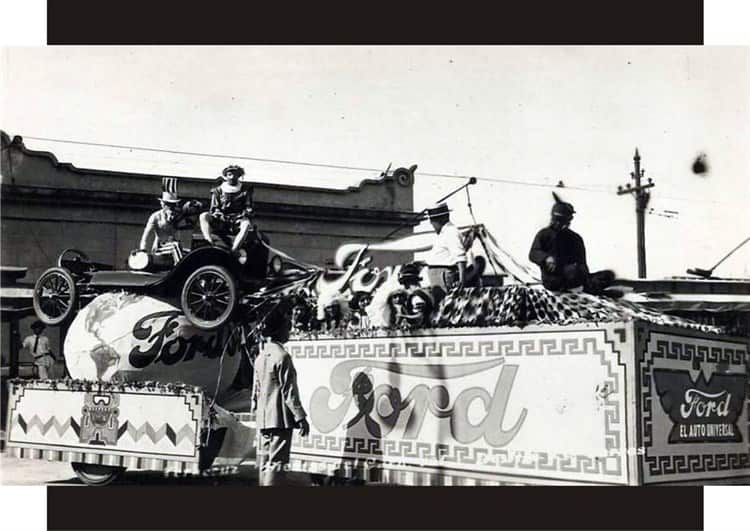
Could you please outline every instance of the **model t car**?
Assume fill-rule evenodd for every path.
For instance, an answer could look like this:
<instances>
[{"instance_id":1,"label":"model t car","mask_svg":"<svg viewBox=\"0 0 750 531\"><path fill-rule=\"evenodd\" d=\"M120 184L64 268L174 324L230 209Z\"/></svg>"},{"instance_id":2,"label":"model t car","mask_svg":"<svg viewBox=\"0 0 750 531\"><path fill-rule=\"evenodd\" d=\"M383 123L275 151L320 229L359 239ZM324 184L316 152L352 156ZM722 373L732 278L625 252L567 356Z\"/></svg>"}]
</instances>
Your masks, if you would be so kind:
<instances>
[{"instance_id":1,"label":"model t car","mask_svg":"<svg viewBox=\"0 0 750 531\"><path fill-rule=\"evenodd\" d=\"M311 271L270 247L267 238L257 230L250 233L237 253L231 253L228 245L209 245L205 242L184 255L176 264L161 264L156 256L141 250L130 253L127 270L115 270L109 265L93 262L81 250L67 249L59 256L56 267L49 268L39 277L33 292L34 309L39 318L48 325L59 325L67 322L83 307L101 293L116 290L140 293L166 300L181 308L185 316L193 326L205 330L216 329L227 323L236 312L260 293L271 291L308 277Z\"/></svg>"}]
</instances>

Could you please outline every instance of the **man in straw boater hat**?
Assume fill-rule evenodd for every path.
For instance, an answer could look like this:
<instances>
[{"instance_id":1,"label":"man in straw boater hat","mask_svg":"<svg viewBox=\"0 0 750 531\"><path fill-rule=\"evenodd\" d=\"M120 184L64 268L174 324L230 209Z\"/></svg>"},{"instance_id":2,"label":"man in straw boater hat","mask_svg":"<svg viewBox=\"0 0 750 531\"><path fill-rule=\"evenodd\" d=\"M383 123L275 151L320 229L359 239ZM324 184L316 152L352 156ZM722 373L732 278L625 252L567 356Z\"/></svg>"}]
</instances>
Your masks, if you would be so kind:
<instances>
[{"instance_id":1,"label":"man in straw boater hat","mask_svg":"<svg viewBox=\"0 0 750 531\"><path fill-rule=\"evenodd\" d=\"M151 214L144 229L140 242L140 249L149 252L156 257L171 257L175 264L181 259L184 253L179 241L179 231L188 226L183 226L181 222L183 221L181 203L177 193L177 178L163 178L162 183L162 191L160 199L161 209ZM150 250L147 242L153 235L153 240Z\"/></svg>"},{"instance_id":2,"label":"man in straw boater hat","mask_svg":"<svg viewBox=\"0 0 750 531\"><path fill-rule=\"evenodd\" d=\"M232 253L237 252L252 228L253 206L253 191L252 187L241 182L241 178L245 173L243 168L232 164L222 171L222 181L221 185L211 190L211 200L209 210L199 216L201 231L206 241L215 245L224 243L221 237L234 235L231 246Z\"/></svg>"},{"instance_id":3,"label":"man in straw boater hat","mask_svg":"<svg viewBox=\"0 0 750 531\"><path fill-rule=\"evenodd\" d=\"M429 270L430 284L433 286L444 287L448 289L460 289L465 286L466 278L467 258L463 240L460 231L450 220L450 210L446 203L441 203L434 207L427 209L427 216L436 233L432 248L426 259Z\"/></svg>"},{"instance_id":4,"label":"man in straw boater hat","mask_svg":"<svg viewBox=\"0 0 750 531\"><path fill-rule=\"evenodd\" d=\"M619 295L614 291L603 293L606 288L613 283L615 276L614 272L607 270L590 273L587 265L585 245L581 236L569 228L575 212L572 204L562 201L558 195L553 192L555 202L551 210L551 217L549 226L542 229L537 233L530 250L529 259L540 267L544 287L552 291L562 291L582 287L587 293Z\"/></svg>"}]
</instances>

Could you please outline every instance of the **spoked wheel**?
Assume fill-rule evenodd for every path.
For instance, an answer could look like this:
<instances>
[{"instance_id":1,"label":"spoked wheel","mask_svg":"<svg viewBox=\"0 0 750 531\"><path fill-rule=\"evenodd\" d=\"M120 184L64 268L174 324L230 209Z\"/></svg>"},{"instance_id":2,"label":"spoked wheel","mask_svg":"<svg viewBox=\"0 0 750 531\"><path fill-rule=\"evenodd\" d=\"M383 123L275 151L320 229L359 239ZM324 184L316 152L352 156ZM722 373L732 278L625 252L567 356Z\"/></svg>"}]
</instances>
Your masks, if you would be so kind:
<instances>
[{"instance_id":1,"label":"spoked wheel","mask_svg":"<svg viewBox=\"0 0 750 531\"><path fill-rule=\"evenodd\" d=\"M33 305L35 312L41 321L47 325L54 326L62 323L72 316L78 301L78 291L74 279L66 269L59 267L55 267L44 272L36 283L33 294Z\"/></svg>"},{"instance_id":2,"label":"spoked wheel","mask_svg":"<svg viewBox=\"0 0 750 531\"><path fill-rule=\"evenodd\" d=\"M124 474L126 468L83 463L71 463L72 468L80 480L85 484L91 486L105 486L115 481Z\"/></svg>"},{"instance_id":3,"label":"spoked wheel","mask_svg":"<svg viewBox=\"0 0 750 531\"><path fill-rule=\"evenodd\" d=\"M181 295L181 306L186 317L193 326L204 330L212 330L220 327L228 321L237 304L237 291L236 284L228 271L221 266L207 265L199 268L190 275L184 285Z\"/></svg>"}]
</instances>

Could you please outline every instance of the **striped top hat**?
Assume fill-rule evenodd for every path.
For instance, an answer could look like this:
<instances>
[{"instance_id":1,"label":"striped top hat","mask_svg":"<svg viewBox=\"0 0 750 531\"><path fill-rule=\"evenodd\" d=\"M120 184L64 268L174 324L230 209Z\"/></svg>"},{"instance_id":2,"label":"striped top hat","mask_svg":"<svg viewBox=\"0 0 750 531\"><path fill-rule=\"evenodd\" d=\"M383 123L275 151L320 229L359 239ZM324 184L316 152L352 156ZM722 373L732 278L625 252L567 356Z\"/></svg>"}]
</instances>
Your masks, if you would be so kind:
<instances>
[{"instance_id":1,"label":"striped top hat","mask_svg":"<svg viewBox=\"0 0 750 531\"><path fill-rule=\"evenodd\" d=\"M170 177L166 177L162 179L162 188L161 201L167 203L177 203L180 201L177 192L177 178Z\"/></svg>"}]
</instances>

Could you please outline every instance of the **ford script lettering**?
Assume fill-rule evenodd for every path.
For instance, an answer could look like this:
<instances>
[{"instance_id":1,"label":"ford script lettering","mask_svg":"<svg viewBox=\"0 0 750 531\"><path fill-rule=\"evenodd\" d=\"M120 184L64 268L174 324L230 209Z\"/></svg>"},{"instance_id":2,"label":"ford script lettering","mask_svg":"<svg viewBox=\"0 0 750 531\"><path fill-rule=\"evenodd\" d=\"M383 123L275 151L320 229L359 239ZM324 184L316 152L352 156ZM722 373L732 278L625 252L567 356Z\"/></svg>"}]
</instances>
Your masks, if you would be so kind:
<instances>
[{"instance_id":1,"label":"ford script lettering","mask_svg":"<svg viewBox=\"0 0 750 531\"><path fill-rule=\"evenodd\" d=\"M727 417L729 414L729 406L731 398L731 394L726 391L722 391L718 393L711 394L700 391L696 389L688 389L684 395L684 402L679 409L683 419L687 419L694 415L697 417L709 417L713 415L717 415L721 417Z\"/></svg>"},{"instance_id":2,"label":"ford script lettering","mask_svg":"<svg viewBox=\"0 0 750 531\"><path fill-rule=\"evenodd\" d=\"M316 388L311 397L310 411L312 423L319 432L328 433L341 426L350 427L362 419L371 437L386 437L401 418L405 417L403 440L418 439L427 415L448 420L451 434L458 443L469 444L482 438L493 447L505 446L514 439L525 421L527 410L523 408L512 423L506 420L506 413L517 371L518 365L503 365L503 358L455 365L437 364L408 364L391 361L367 360L346 360L336 365L331 374L329 385ZM442 382L450 380L455 382L464 377L493 369L501 365L492 394L483 387L467 386L457 393L453 401L448 388ZM404 397L403 385L384 383L375 386L371 374L379 371L388 375L391 382L405 376L417 377L421 383L412 386ZM469 409L478 401L485 412L483 418L473 424L469 417ZM344 418L353 402L357 410L356 414L346 422ZM427 385L432 380L435 384Z\"/></svg>"},{"instance_id":3,"label":"ford script lettering","mask_svg":"<svg viewBox=\"0 0 750 531\"><path fill-rule=\"evenodd\" d=\"M135 368L144 368L153 363L161 362L165 365L171 365L193 359L197 353L206 358L211 359L220 357L226 334L221 330L211 335L201 335L195 334L189 337L185 337L179 334L180 328L187 325L187 321L180 311L163 311L147 315L136 322L132 331L133 338L143 342L143 346L136 346L129 352L129 362ZM226 355L234 355L235 349L229 348Z\"/></svg>"}]
</instances>

